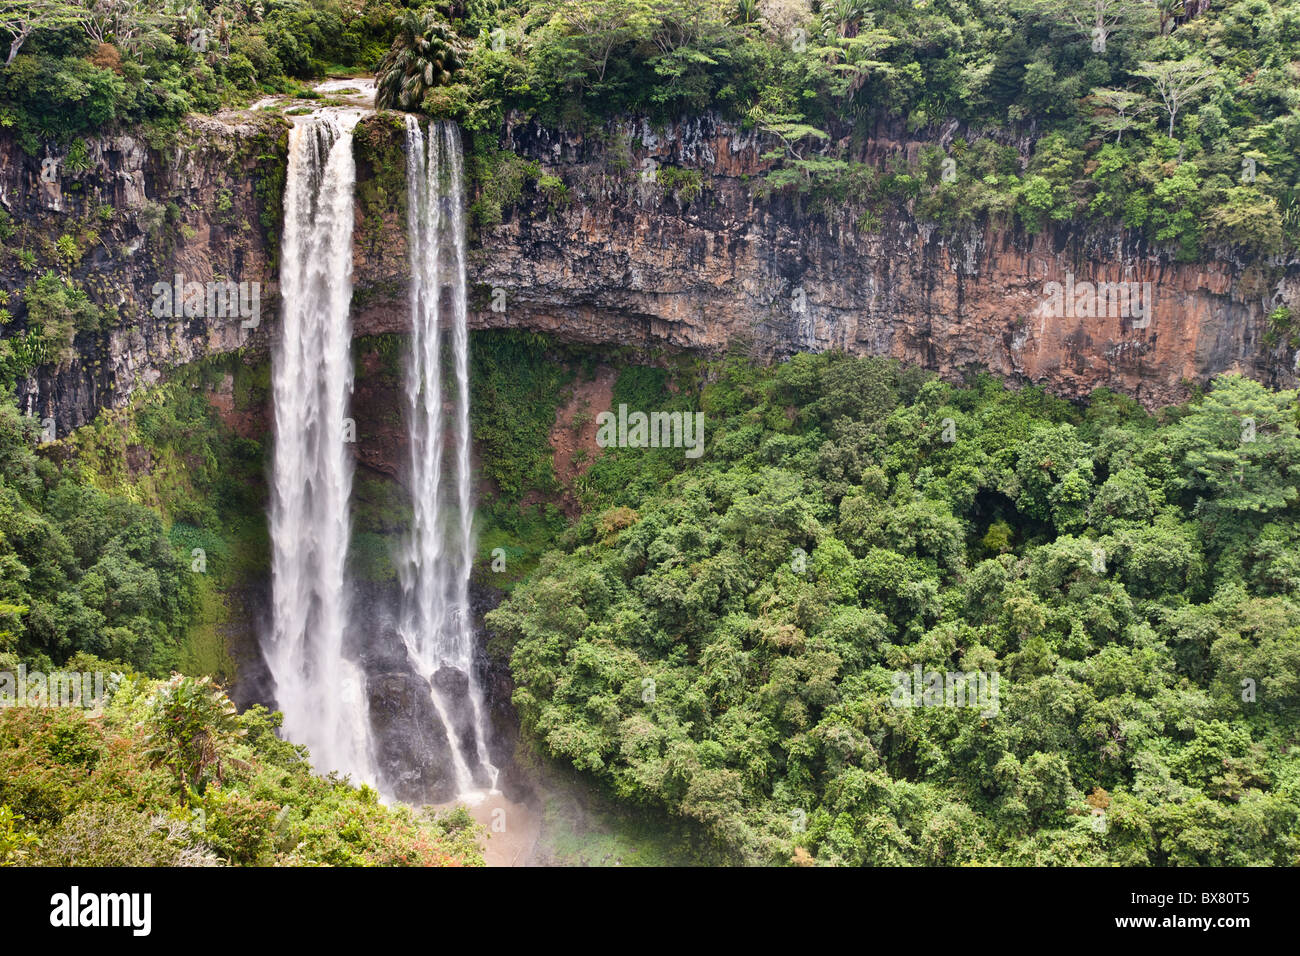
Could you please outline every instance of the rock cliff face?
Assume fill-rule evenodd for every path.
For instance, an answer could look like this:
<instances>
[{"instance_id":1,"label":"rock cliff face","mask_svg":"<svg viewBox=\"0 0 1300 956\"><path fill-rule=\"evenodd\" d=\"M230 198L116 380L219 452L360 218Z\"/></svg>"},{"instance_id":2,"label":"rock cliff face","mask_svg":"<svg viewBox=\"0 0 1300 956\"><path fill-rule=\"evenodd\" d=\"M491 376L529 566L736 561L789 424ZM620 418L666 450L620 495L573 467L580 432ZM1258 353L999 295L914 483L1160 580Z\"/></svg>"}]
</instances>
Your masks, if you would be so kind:
<instances>
[{"instance_id":1,"label":"rock cliff face","mask_svg":"<svg viewBox=\"0 0 1300 956\"><path fill-rule=\"evenodd\" d=\"M193 116L175 144L158 149L130 134L86 140L86 155L75 161L67 155L28 156L9 135L0 135L0 203L15 229L0 271L0 287L9 294L13 319L4 336L28 325L25 289L48 270L84 288L92 302L116 311L116 318L96 328L78 328L61 357L42 365L17 386L19 405L26 413L53 420L58 437L91 419L99 408L124 405L134 388L156 382L167 368L238 349L266 333L267 323L234 315L155 316L155 283L230 281L257 284L261 319L274 318L273 237L277 233L287 150L287 122L265 115L232 123ZM17 258L17 249L33 256L29 269Z\"/></svg>"},{"instance_id":2,"label":"rock cliff face","mask_svg":"<svg viewBox=\"0 0 1300 956\"><path fill-rule=\"evenodd\" d=\"M1276 386L1295 386L1297 355L1283 343L1270 347L1263 341L1269 311L1284 303L1300 313L1300 262L1243 263L1227 259L1183 265L1125 233L1060 228L1039 233L971 229L954 236L918 220L905 205L879 209L870 230L860 229L854 211L811 214L789 197L762 198L757 188L770 142L705 115L658 130L643 122L616 123L589 137L523 123L507 124L502 143L538 166L545 184L530 180L504 203L499 224L477 227L470 268L473 327L526 327L577 341L716 352L737 341L766 358L829 348L895 357L954 377L981 367L1012 380L1039 382L1058 394L1078 398L1103 385L1126 393L1153 407L1184 399L1188 384L1236 370ZM219 119L194 119L176 146L158 150L129 135L92 141L86 161L70 171L66 157L29 157L0 135L0 201L19 231L9 245L39 252L34 268L15 268L12 254L0 274L0 286L12 294L55 265L118 315L106 328L78 332L63 360L44 365L18 386L23 410L54 419L59 436L161 376L171 366L245 348L264 354L276 329L276 240L286 158L286 119L239 114ZM401 124L389 113L365 118L357 131L358 197L354 266L354 330L358 335L406 331L406 262ZM260 322L234 316L155 317L152 287L178 274L187 281L230 280L260 283ZM1150 316L1043 308L1051 283L1132 282L1150 296ZM882 127L856 158L881 165L888 156L914 156L923 144ZM56 242L71 233L84 248L75 260L59 265ZM13 299L9 336L24 328L22 294ZM51 158L58 160L54 182L43 175Z\"/></svg>"},{"instance_id":3,"label":"rock cliff face","mask_svg":"<svg viewBox=\"0 0 1300 956\"><path fill-rule=\"evenodd\" d=\"M835 348L861 354L887 355L952 376L979 367L1013 380L1039 382L1063 396L1080 397L1104 385L1156 407L1186 398L1185 382L1203 382L1218 372L1237 371L1277 386L1294 386L1296 354L1261 344L1269 310L1300 301L1300 262L1177 264L1129 235L1062 229L1033 235L984 229L949 237L912 217L908 208L880 210L880 227L861 232L850 215L805 215L792 201L756 199L755 179L766 167L759 137L704 117L657 132L644 124L628 124L587 140L527 124L508 127L505 144L564 181L572 198L562 207L535 195L509 211L501 225L484 233L474 276L484 287L505 290L505 311L478 310L480 325L525 325L587 340L718 350L734 338L752 339L758 351L770 355ZM1098 318L1043 306L1050 283L1133 282L1150 296L1150 315L1138 319L1119 307ZM655 183L663 165L701 173L701 193L688 202ZM882 165L888 154L914 155L923 144L893 138L882 129L859 158Z\"/></svg>"}]
</instances>

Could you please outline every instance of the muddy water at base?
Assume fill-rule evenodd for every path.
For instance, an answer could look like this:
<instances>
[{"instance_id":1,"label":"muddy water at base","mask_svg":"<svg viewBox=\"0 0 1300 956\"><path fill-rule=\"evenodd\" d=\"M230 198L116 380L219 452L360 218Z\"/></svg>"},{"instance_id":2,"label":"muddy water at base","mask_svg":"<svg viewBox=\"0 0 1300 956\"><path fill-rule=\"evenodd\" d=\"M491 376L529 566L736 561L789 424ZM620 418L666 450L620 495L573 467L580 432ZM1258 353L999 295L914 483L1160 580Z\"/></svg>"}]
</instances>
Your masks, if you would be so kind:
<instances>
[{"instance_id":1,"label":"muddy water at base","mask_svg":"<svg viewBox=\"0 0 1300 956\"><path fill-rule=\"evenodd\" d=\"M540 820L538 812L524 804L511 802L500 791L483 796L477 804L466 800L464 804L476 822L485 828L486 833L481 843L486 865L490 867L532 866L540 833ZM452 803L444 806L452 807L458 804Z\"/></svg>"}]
</instances>

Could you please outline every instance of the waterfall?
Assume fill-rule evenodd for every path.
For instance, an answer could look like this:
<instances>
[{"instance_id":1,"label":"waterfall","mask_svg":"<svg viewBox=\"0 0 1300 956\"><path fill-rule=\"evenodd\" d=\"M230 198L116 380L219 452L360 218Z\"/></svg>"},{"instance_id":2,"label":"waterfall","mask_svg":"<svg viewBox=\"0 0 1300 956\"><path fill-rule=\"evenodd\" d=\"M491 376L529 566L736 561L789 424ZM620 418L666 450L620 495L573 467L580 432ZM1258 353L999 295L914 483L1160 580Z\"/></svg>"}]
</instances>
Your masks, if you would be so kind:
<instances>
[{"instance_id":1,"label":"waterfall","mask_svg":"<svg viewBox=\"0 0 1300 956\"><path fill-rule=\"evenodd\" d=\"M351 296L354 167L351 134L360 113L303 117L291 130L281 257L282 327L272 357L275 432L269 521L272 547L272 628L264 649L287 739L307 746L317 771L341 771L372 783L368 711L362 674L349 649L349 590L346 574L352 465L346 444L352 377L349 312Z\"/></svg>"},{"instance_id":2,"label":"waterfall","mask_svg":"<svg viewBox=\"0 0 1300 956\"><path fill-rule=\"evenodd\" d=\"M474 646L468 589L474 547L470 447L466 261L462 156L459 127L447 122L430 122L427 138L416 117L408 116L406 141L412 337L406 373L413 521L400 571L403 589L399 631L416 669L430 682L432 701L450 739L457 793L463 796L495 787L497 773L487 756L483 697L474 672Z\"/></svg>"},{"instance_id":3,"label":"waterfall","mask_svg":"<svg viewBox=\"0 0 1300 956\"><path fill-rule=\"evenodd\" d=\"M463 169L459 130L453 123L432 123L426 135L414 117L407 118L408 228L412 333L405 380L410 451L411 525L396 563L402 590L394 618L359 604L358 621L350 621L352 589L347 572L352 471L349 401L352 390L350 326L354 184L352 133L360 112L323 111L296 120L290 136L281 260L281 328L272 357L275 430L270 517L272 548L272 624L264 649L287 739L308 746L317 771L339 771L384 788L388 796L422 802L457 796L470 802L496 791L497 773L487 753L486 706L476 677L469 586L474 547Z\"/></svg>"}]
</instances>

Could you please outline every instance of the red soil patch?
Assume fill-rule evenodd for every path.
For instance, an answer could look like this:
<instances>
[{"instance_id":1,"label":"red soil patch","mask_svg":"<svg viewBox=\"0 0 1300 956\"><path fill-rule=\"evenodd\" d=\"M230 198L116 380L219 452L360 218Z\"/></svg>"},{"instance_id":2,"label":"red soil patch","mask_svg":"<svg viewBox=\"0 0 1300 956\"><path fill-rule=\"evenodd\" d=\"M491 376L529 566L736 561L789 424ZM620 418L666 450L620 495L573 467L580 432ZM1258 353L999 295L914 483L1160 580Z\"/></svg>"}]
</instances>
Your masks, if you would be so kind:
<instances>
[{"instance_id":1,"label":"red soil patch","mask_svg":"<svg viewBox=\"0 0 1300 956\"><path fill-rule=\"evenodd\" d=\"M269 430L269 408L241 411L236 408L234 393L234 377L228 374L223 376L217 387L208 391L207 399L218 414L224 425L242 438L259 441Z\"/></svg>"},{"instance_id":2,"label":"red soil patch","mask_svg":"<svg viewBox=\"0 0 1300 956\"><path fill-rule=\"evenodd\" d=\"M589 469L602 451L596 443L596 415L610 409L617 373L611 366L599 365L593 379L576 382L567 401L557 409L556 420L549 437L553 452L552 461L557 480L564 489L559 505L570 519L577 517L581 510L574 490L577 479Z\"/></svg>"}]
</instances>

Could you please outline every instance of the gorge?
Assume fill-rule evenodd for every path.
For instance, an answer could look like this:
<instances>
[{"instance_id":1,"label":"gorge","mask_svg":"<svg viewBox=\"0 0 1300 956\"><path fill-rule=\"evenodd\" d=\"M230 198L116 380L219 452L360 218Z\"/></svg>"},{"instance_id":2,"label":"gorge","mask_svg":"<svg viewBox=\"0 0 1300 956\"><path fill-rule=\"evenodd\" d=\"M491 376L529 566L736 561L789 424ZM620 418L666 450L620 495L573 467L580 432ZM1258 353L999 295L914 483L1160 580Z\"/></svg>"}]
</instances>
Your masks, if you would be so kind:
<instances>
[{"instance_id":1,"label":"gorge","mask_svg":"<svg viewBox=\"0 0 1300 956\"><path fill-rule=\"evenodd\" d=\"M52 0L33 32L0 21L13 55L0 69L0 673L107 673L101 712L0 709L0 860L276 866L706 863L813 866L1288 865L1300 860L1300 682L1300 15L1296 0L1137 5L1097 50L1061 0L976 5L809 0L306 0L186 5Z\"/></svg>"},{"instance_id":2,"label":"gorge","mask_svg":"<svg viewBox=\"0 0 1300 956\"><path fill-rule=\"evenodd\" d=\"M94 165L67 192L36 187L37 167L7 141L6 195L24 195L34 225L98 200L136 208L175 196L187 228L163 261L141 262L144 234L126 221L85 266L88 278L112 265L115 295L136 323L76 342L81 360L42 368L19 387L20 408L55 421L59 435L168 375L171 367L236 352L250 363L272 358L271 406L256 414L274 422L271 534L271 629L258 660L256 621L235 621L229 640L240 663L241 699L274 701L284 712L287 738L307 744L320 769L338 769L411 803L440 802L495 786L480 671L473 660L468 585L474 543L468 405L468 329L526 328L585 345L629 347L652 363L663 349L716 354L738 340L757 357L831 348L898 358L954 377L980 367L1075 398L1103 385L1156 404L1174 401L1218 371L1244 371L1278 387L1295 382L1294 355L1262 344L1267 309L1297 296L1300 272L1285 263L1266 287L1249 292L1250 270L1231 263L1178 264L1122 234L1057 229L1034 235L978 230L943 236L897 210L879 230L865 234L841 217L802 210L789 199L763 200L749 183L765 169L763 137L710 117L657 129L642 121L616 121L604 137L580 136L527 123L507 125L503 145L573 191L567 205L525 188L467 243L459 130L346 106L284 120L226 117L198 125L189 148L169 160L122 136L96 144ZM359 464L408 481L412 524L397 561L398 581L357 591L345 582L352 470ZM360 416L358 442L344 442L353 375L352 336L409 335L405 399L407 461L373 414ZM1073 270L1101 281L1142 274L1159 289L1150 327L1136 330L1123 318L1035 318L1044 284ZM156 317L140 306L157 273L203 278L226 275L262 283L264 320L252 326L236 315ZM701 193L690 200L637 172L622 172L612 142L625 144L627 170L666 167L701 171ZM231 224L266 219L276 200L253 185L274 180L265 164L284 168L284 226L249 230ZM920 148L882 127L863 159ZM210 197L229 194L235 219L223 219Z\"/></svg>"}]
</instances>

